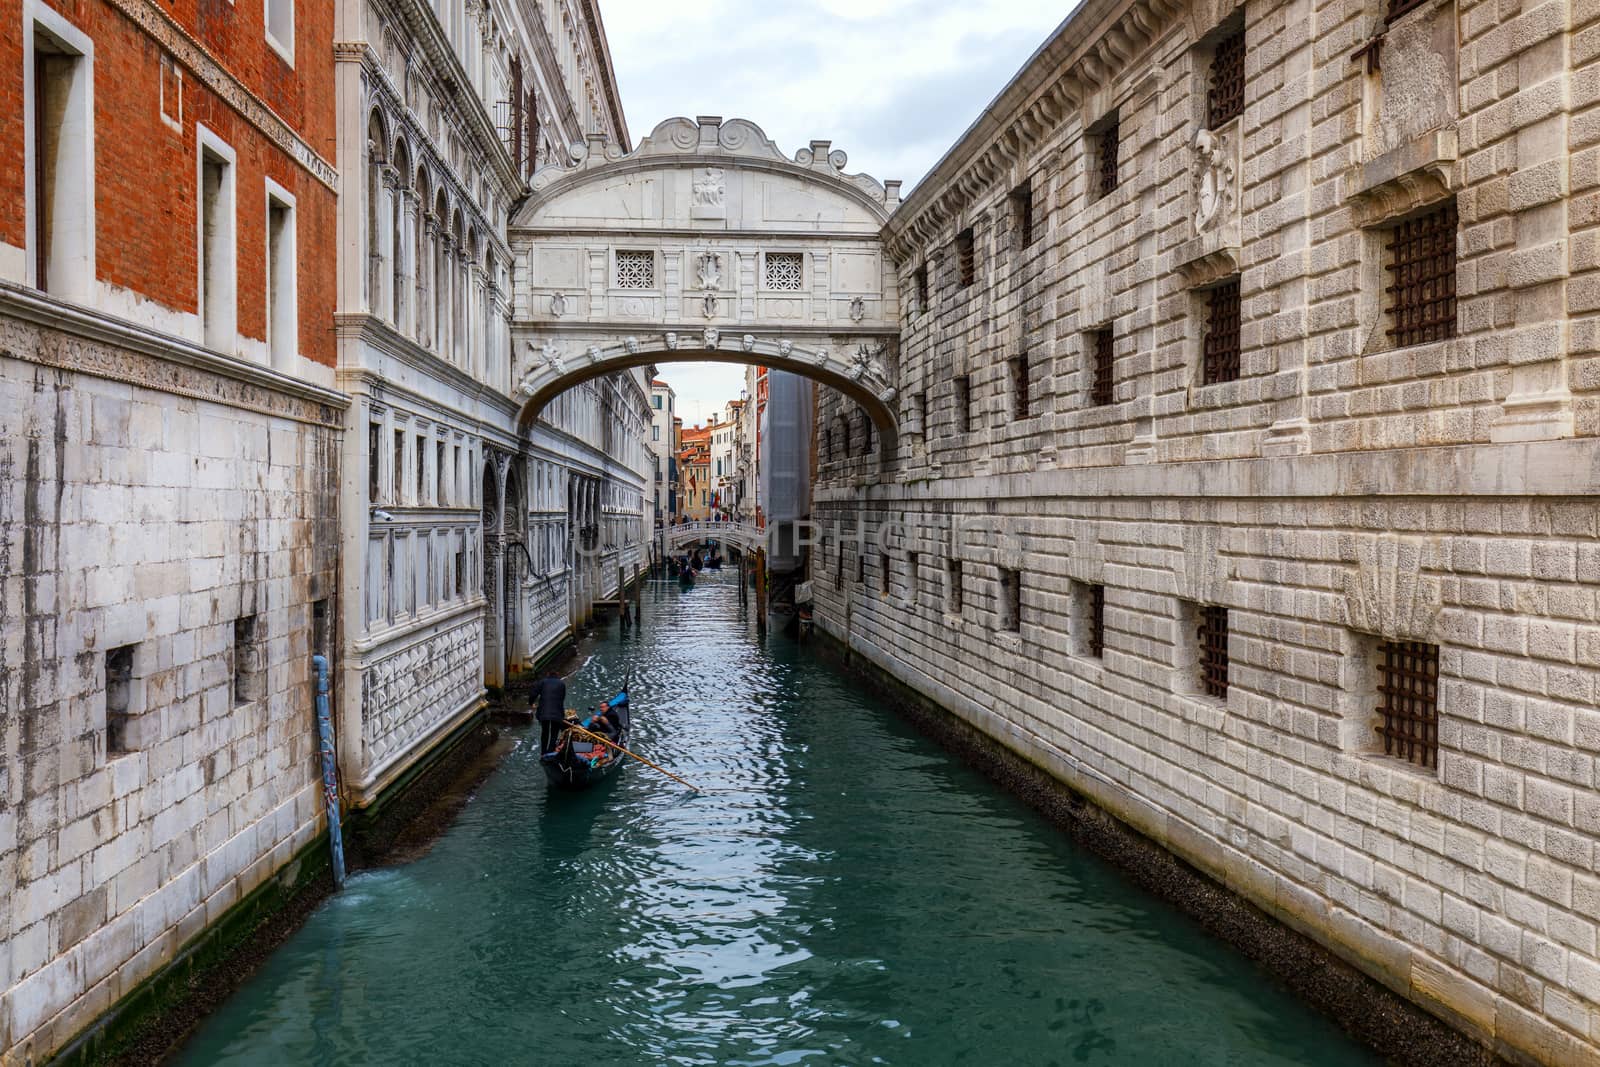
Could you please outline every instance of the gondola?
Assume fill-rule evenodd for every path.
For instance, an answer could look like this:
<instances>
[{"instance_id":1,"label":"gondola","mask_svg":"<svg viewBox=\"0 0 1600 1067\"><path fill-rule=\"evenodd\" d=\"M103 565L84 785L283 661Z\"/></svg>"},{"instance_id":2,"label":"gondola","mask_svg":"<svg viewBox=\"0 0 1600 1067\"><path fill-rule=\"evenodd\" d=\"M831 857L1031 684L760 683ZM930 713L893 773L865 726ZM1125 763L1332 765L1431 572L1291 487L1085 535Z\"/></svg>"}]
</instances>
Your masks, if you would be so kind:
<instances>
[{"instance_id":1,"label":"gondola","mask_svg":"<svg viewBox=\"0 0 1600 1067\"><path fill-rule=\"evenodd\" d=\"M541 763L551 785L557 789L574 790L586 788L610 776L628 758L616 749L567 730L563 734L555 750L542 756ZM619 736L613 739L617 745L627 748L631 726L627 691L625 687L605 705L615 711L620 723Z\"/></svg>"},{"instance_id":2,"label":"gondola","mask_svg":"<svg viewBox=\"0 0 1600 1067\"><path fill-rule=\"evenodd\" d=\"M694 587L695 583L695 578L694 571L685 565L679 572L679 580L680 588L686 590Z\"/></svg>"}]
</instances>

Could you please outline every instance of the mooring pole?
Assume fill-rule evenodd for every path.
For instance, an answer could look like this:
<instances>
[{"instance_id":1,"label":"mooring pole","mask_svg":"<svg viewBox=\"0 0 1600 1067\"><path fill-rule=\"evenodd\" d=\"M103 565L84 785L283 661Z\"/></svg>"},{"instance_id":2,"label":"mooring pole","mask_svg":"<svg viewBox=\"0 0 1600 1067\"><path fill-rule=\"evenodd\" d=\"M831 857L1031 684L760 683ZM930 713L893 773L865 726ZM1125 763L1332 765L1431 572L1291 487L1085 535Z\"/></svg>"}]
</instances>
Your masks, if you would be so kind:
<instances>
[{"instance_id":1,"label":"mooring pole","mask_svg":"<svg viewBox=\"0 0 1600 1067\"><path fill-rule=\"evenodd\" d=\"M336 888L342 886L346 875L340 816L340 802L337 782L336 757L331 720L329 666L326 658L319 654L313 656L313 664L316 674L316 709L321 750L324 796L329 829L333 874Z\"/></svg>"},{"instance_id":2,"label":"mooring pole","mask_svg":"<svg viewBox=\"0 0 1600 1067\"><path fill-rule=\"evenodd\" d=\"M767 581L764 551L758 549L755 554L754 564L756 569L756 600L757 624L758 632L765 633L767 624L766 614L767 610Z\"/></svg>"}]
</instances>

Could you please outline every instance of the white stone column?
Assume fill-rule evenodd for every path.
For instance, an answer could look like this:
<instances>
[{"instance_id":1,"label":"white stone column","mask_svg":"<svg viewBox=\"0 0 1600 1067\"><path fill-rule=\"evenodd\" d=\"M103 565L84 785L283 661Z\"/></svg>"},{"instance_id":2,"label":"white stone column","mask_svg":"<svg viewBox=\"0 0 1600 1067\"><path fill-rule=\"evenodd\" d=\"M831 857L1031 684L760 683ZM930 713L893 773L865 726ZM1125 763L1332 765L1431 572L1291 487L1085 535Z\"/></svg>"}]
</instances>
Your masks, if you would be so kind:
<instances>
[{"instance_id":1,"label":"white stone column","mask_svg":"<svg viewBox=\"0 0 1600 1067\"><path fill-rule=\"evenodd\" d=\"M401 231L398 237L397 255L399 264L396 296L397 306L396 325L401 332L414 339L418 337L418 296L416 250L420 199L414 189L407 187L401 190Z\"/></svg>"},{"instance_id":2,"label":"white stone column","mask_svg":"<svg viewBox=\"0 0 1600 1067\"><path fill-rule=\"evenodd\" d=\"M395 205L398 194L398 170L385 164L380 171L379 201L376 213L379 230L377 241L376 287L371 310L373 314L393 323L395 306L394 275L392 259L396 236L394 231Z\"/></svg>"}]
</instances>

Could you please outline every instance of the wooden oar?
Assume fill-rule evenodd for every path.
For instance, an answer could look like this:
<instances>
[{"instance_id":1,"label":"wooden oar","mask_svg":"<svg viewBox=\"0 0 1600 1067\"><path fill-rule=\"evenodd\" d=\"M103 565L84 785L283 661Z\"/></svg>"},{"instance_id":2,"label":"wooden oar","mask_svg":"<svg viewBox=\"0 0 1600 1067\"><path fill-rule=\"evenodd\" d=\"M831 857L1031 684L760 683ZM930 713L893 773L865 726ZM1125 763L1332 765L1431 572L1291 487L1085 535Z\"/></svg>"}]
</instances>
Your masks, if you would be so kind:
<instances>
[{"instance_id":1,"label":"wooden oar","mask_svg":"<svg viewBox=\"0 0 1600 1067\"><path fill-rule=\"evenodd\" d=\"M590 731L574 723L569 723L568 728L582 735L606 745L624 754L669 777L697 793L705 793L703 790L644 758L635 754L601 735Z\"/></svg>"}]
</instances>

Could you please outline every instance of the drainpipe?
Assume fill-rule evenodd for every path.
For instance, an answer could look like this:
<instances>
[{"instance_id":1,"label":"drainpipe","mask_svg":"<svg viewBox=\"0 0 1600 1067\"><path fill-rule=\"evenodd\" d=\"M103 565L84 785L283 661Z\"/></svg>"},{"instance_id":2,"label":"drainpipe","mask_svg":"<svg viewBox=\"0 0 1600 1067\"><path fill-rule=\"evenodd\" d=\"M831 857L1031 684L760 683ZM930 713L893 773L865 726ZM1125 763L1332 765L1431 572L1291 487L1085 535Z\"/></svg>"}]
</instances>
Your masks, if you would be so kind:
<instances>
[{"instance_id":1,"label":"drainpipe","mask_svg":"<svg viewBox=\"0 0 1600 1067\"><path fill-rule=\"evenodd\" d=\"M330 690L329 667L327 659L320 654L313 656L313 664L316 675L316 707L322 765L323 786L329 829L335 887L341 887L346 876L340 819L340 803L337 784L335 750L330 710Z\"/></svg>"}]
</instances>

